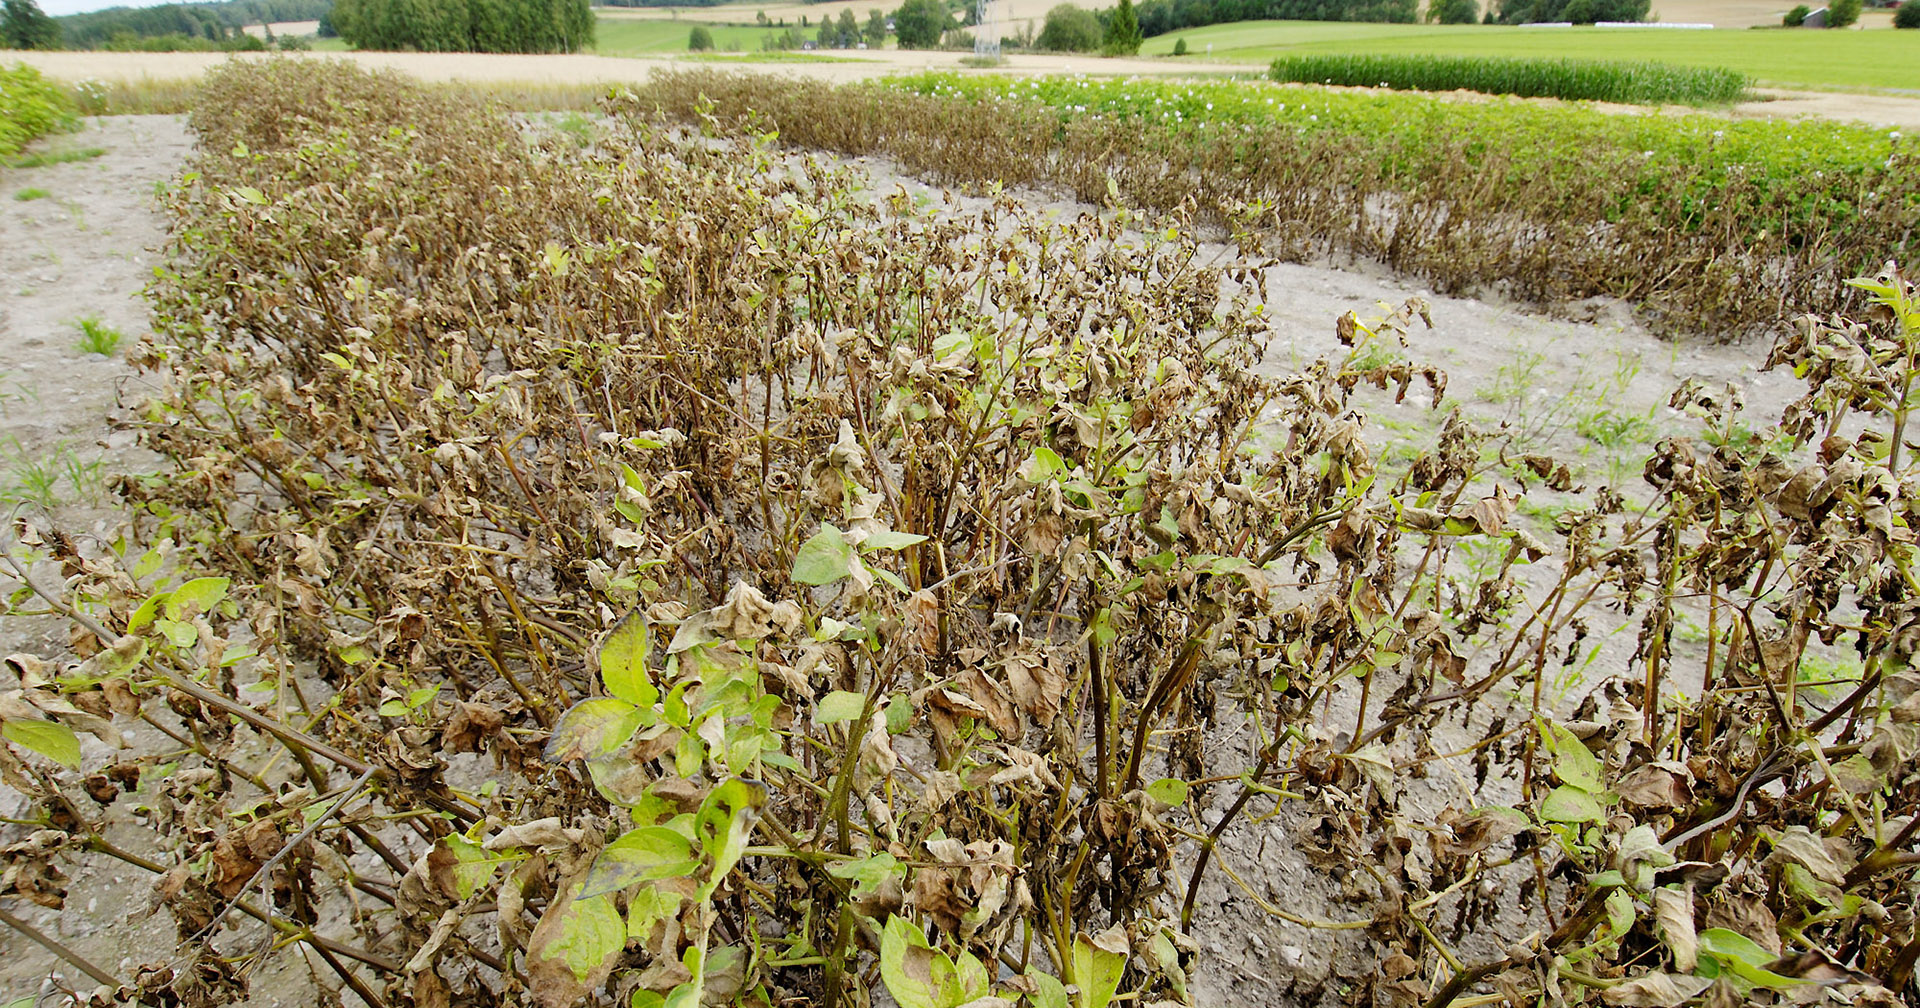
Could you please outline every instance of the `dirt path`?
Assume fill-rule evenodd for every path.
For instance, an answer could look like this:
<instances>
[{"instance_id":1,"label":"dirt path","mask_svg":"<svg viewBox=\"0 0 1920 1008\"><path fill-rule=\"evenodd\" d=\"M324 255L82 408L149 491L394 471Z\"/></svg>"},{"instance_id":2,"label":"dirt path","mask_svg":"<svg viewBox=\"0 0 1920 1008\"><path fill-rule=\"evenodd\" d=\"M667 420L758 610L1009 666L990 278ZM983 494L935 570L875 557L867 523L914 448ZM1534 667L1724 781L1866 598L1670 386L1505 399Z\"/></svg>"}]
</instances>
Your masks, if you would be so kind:
<instances>
[{"instance_id":1,"label":"dirt path","mask_svg":"<svg viewBox=\"0 0 1920 1008\"><path fill-rule=\"evenodd\" d=\"M97 157L37 168L0 170L0 357L0 495L0 513L42 514L47 503L64 529L109 537L121 514L109 506L108 482L115 474L150 469L153 464L131 448L131 435L111 431L108 421L120 393L135 377L121 355L148 327L140 290L151 278L163 232L153 205L156 186L176 177L191 144L182 116L142 116L89 120L82 131L36 144L35 151L103 150ZM10 910L117 975L131 976L131 966L163 956L171 944L171 924L149 913L149 880L125 865L59 865L72 882L66 907L57 911L9 899ZM72 977L75 972L9 931L0 936L0 1004L48 992L56 986L49 976ZM0 614L0 653L58 654L67 640L60 621ZM76 319L94 318L123 335L112 355L84 352ZM17 817L25 811L24 798L0 786L0 816ZM9 826L3 842L16 842L24 830Z\"/></svg>"},{"instance_id":2,"label":"dirt path","mask_svg":"<svg viewBox=\"0 0 1920 1008\"><path fill-rule=\"evenodd\" d=\"M122 384L133 376L120 355L147 329L146 309L138 297L159 259L153 251L164 236L152 208L156 187L175 177L191 143L181 117L141 116L89 120L80 132L50 139L35 148L43 152L105 152L101 155L42 167L0 170L0 350L0 490L11 498L5 503L61 501L68 509L61 518L97 532L106 532L113 514L100 509L110 473L128 462L129 435L108 435L99 422ZM87 352L81 322L95 326L95 347L109 353Z\"/></svg>"}]
</instances>

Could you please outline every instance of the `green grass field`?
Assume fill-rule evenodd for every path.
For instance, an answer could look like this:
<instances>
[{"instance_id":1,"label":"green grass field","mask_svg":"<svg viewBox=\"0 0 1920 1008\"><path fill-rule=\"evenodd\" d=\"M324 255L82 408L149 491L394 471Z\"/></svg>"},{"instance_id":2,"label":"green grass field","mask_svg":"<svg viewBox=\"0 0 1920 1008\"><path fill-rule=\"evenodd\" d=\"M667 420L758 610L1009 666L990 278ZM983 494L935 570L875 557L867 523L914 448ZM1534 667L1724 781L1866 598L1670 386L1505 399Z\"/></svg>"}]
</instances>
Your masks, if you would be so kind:
<instances>
[{"instance_id":1,"label":"green grass field","mask_svg":"<svg viewBox=\"0 0 1920 1008\"><path fill-rule=\"evenodd\" d=\"M1872 30L1863 31L1705 30L1499 27L1260 21L1218 25L1178 31L1148 39L1141 55L1169 55L1180 38L1186 38L1192 58L1202 65L1212 44L1211 59L1266 63L1286 53L1371 53L1527 57L1562 57L1636 61L1647 60L1697 66L1724 67L1751 75L1759 84L1798 88L1920 90L1920 31Z\"/></svg>"},{"instance_id":2,"label":"green grass field","mask_svg":"<svg viewBox=\"0 0 1920 1008\"><path fill-rule=\"evenodd\" d=\"M690 20L652 20L599 18L596 26L598 54L610 56L648 55L687 52L691 29L701 22ZM722 51L755 52L760 50L765 37L780 30L750 25L709 24L717 48ZM816 29L804 29L810 38Z\"/></svg>"}]
</instances>

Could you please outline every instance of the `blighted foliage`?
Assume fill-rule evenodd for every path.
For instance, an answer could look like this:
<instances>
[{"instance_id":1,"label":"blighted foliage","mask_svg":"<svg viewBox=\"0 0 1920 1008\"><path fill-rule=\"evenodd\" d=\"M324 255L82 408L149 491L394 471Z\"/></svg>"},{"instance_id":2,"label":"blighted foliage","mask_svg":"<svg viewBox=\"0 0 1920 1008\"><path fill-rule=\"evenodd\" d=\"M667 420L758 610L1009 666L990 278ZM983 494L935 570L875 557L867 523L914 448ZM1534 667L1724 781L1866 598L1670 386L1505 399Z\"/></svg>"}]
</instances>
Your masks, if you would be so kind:
<instances>
[{"instance_id":1,"label":"blighted foliage","mask_svg":"<svg viewBox=\"0 0 1920 1008\"><path fill-rule=\"evenodd\" d=\"M136 355L158 384L136 425L170 471L123 485L147 550L108 551L32 526L21 545L59 565L62 584L31 589L74 621L77 663L15 655L0 774L35 800L42 826L7 846L6 894L58 906L65 888L56 857L114 857L150 869L182 944L123 982L155 1004L219 1005L246 989L236 910L307 946L367 1005L866 1003L881 986L902 1006L1187 1002L1200 958L1191 932L1204 882L1237 874L1231 830L1273 830L1346 896L1343 920L1250 899L1285 922L1346 933L1372 964L1343 996L1354 1003L1737 1003L1743 998L1894 1004L1920 954L1913 914L1911 518L1915 483L1904 429L1920 332L1911 288L1893 271L1866 285L1883 318L1808 320L1773 351L1809 385L1772 437L1748 434L1727 394L1689 386L1673 402L1700 417L1700 435L1662 444L1636 507L1615 487L1583 492L1551 457L1518 455L1447 407L1445 374L1412 363L1427 305L1335 324L1347 352L1274 378L1262 369L1261 270L1202 263L1189 226L1106 213L1054 221L1011 199L923 210L822 161L778 157L766 143L676 133L616 99L617 119L586 146L339 65L260 64L222 69L197 112L201 157L172 197L171 269L152 289L159 332ZM1638 622L1635 678L1602 683L1568 718L1543 689L1607 620ZM1370 448L1364 403L1409 397L1435 411L1436 443L1403 465ZM116 714L173 737L178 749L100 755L73 732L119 741ZM1543 486L1581 495L1552 531L1526 528L1515 501ZM1474 785L1436 813L1410 797L1414 778L1441 766ZM103 836L126 793L162 854L140 855ZM1854 647L1859 669L1807 681L1812 642ZM1705 646L1675 646L1676 627L1703 612ZM1467 750L1440 752L1442 727L1481 731Z\"/></svg>"}]
</instances>

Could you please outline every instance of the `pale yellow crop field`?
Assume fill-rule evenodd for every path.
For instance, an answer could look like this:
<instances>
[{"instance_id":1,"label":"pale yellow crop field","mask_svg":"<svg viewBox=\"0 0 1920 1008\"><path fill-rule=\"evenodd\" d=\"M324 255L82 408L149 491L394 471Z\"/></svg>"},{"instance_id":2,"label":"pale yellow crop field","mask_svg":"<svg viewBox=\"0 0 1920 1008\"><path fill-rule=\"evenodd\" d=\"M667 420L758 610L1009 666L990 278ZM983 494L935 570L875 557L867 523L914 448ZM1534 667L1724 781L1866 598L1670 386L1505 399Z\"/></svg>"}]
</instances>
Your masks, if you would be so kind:
<instances>
[{"instance_id":1,"label":"pale yellow crop field","mask_svg":"<svg viewBox=\"0 0 1920 1008\"><path fill-rule=\"evenodd\" d=\"M656 70L715 66L672 58L621 58L586 55L348 52L277 55L290 58L347 60L368 68L396 70L433 83L456 81L545 85L578 85L644 82ZM191 80L227 59L275 58L267 54L0 51L0 65L23 61L54 79L70 82L93 80L130 83ZM722 63L725 68L842 82L896 74L959 68L966 53L907 50L876 50L861 53L862 63ZM1046 54L1013 56L999 72L1020 75L1076 72L1103 75L1181 75L1193 72L1193 66L1170 60L1118 59ZM1210 64L1203 69L1213 73L1236 70L1257 74L1265 67Z\"/></svg>"}]
</instances>

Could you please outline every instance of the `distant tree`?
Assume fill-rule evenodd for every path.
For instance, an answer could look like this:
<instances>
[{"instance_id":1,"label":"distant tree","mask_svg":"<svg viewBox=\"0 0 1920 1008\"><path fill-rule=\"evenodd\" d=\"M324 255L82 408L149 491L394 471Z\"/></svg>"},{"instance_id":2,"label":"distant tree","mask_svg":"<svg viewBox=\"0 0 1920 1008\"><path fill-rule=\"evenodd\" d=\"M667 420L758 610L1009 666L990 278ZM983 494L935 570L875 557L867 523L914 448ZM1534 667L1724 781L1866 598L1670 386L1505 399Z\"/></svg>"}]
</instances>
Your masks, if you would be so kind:
<instances>
[{"instance_id":1,"label":"distant tree","mask_svg":"<svg viewBox=\"0 0 1920 1008\"><path fill-rule=\"evenodd\" d=\"M1172 55L1177 56L1186 56L1189 52L1187 40L1183 37L1178 39L1172 51Z\"/></svg>"},{"instance_id":2,"label":"distant tree","mask_svg":"<svg viewBox=\"0 0 1920 1008\"><path fill-rule=\"evenodd\" d=\"M1261 19L1398 23L1415 23L1419 18L1419 0L1135 0L1135 12L1143 36L1150 37L1212 24Z\"/></svg>"},{"instance_id":3,"label":"distant tree","mask_svg":"<svg viewBox=\"0 0 1920 1008\"><path fill-rule=\"evenodd\" d=\"M703 25L692 27L689 39L689 51L702 52L715 50L715 44L713 36L709 28Z\"/></svg>"},{"instance_id":4,"label":"distant tree","mask_svg":"<svg viewBox=\"0 0 1920 1008\"><path fill-rule=\"evenodd\" d=\"M1862 7L1862 0L1832 0L1828 9L1828 28L1845 28L1858 22Z\"/></svg>"},{"instance_id":5,"label":"distant tree","mask_svg":"<svg viewBox=\"0 0 1920 1008\"><path fill-rule=\"evenodd\" d=\"M1906 0L1895 12L1893 22L1894 28L1909 29L1920 29L1920 0Z\"/></svg>"},{"instance_id":6,"label":"distant tree","mask_svg":"<svg viewBox=\"0 0 1920 1008\"><path fill-rule=\"evenodd\" d=\"M877 49L883 47L887 34L886 19L879 9L870 11L864 30L864 40L870 48Z\"/></svg>"},{"instance_id":7,"label":"distant tree","mask_svg":"<svg viewBox=\"0 0 1920 1008\"><path fill-rule=\"evenodd\" d=\"M1541 22L1559 22L1592 23L1598 21L1636 22L1646 20L1652 0L1501 0L1498 22L1506 24L1519 24Z\"/></svg>"},{"instance_id":8,"label":"distant tree","mask_svg":"<svg viewBox=\"0 0 1920 1008\"><path fill-rule=\"evenodd\" d=\"M938 46L941 38L951 23L950 15L942 0L907 0L893 15L896 39L902 49L930 49Z\"/></svg>"},{"instance_id":9,"label":"distant tree","mask_svg":"<svg viewBox=\"0 0 1920 1008\"><path fill-rule=\"evenodd\" d=\"M1782 25L1786 27L1800 27L1811 10L1810 6L1806 4L1800 4L1788 11L1783 17Z\"/></svg>"},{"instance_id":10,"label":"distant tree","mask_svg":"<svg viewBox=\"0 0 1920 1008\"><path fill-rule=\"evenodd\" d=\"M1099 21L1091 11L1069 4L1060 4L1049 10L1042 29L1036 41L1036 46L1041 49L1062 52L1089 52L1099 49L1103 35Z\"/></svg>"},{"instance_id":11,"label":"distant tree","mask_svg":"<svg viewBox=\"0 0 1920 1008\"><path fill-rule=\"evenodd\" d=\"M1427 13L1428 20L1442 24L1471 24L1479 20L1478 0L1430 0Z\"/></svg>"},{"instance_id":12,"label":"distant tree","mask_svg":"<svg viewBox=\"0 0 1920 1008\"><path fill-rule=\"evenodd\" d=\"M330 16L341 37L358 48L374 50L412 50L432 52L520 52L524 53L579 52L592 46L595 20L586 0L337 0Z\"/></svg>"},{"instance_id":13,"label":"distant tree","mask_svg":"<svg viewBox=\"0 0 1920 1008\"><path fill-rule=\"evenodd\" d=\"M59 26L43 12L34 0L4 0L4 9L0 11L0 47L23 50L42 49L56 49L60 47L61 33Z\"/></svg>"},{"instance_id":14,"label":"distant tree","mask_svg":"<svg viewBox=\"0 0 1920 1008\"><path fill-rule=\"evenodd\" d=\"M317 37L322 38L334 38L339 36L332 22L331 10L321 16L318 20Z\"/></svg>"},{"instance_id":15,"label":"distant tree","mask_svg":"<svg viewBox=\"0 0 1920 1008\"><path fill-rule=\"evenodd\" d=\"M1121 0L1107 21L1101 50L1105 56L1137 55L1143 40L1139 25L1131 0Z\"/></svg>"}]
</instances>

